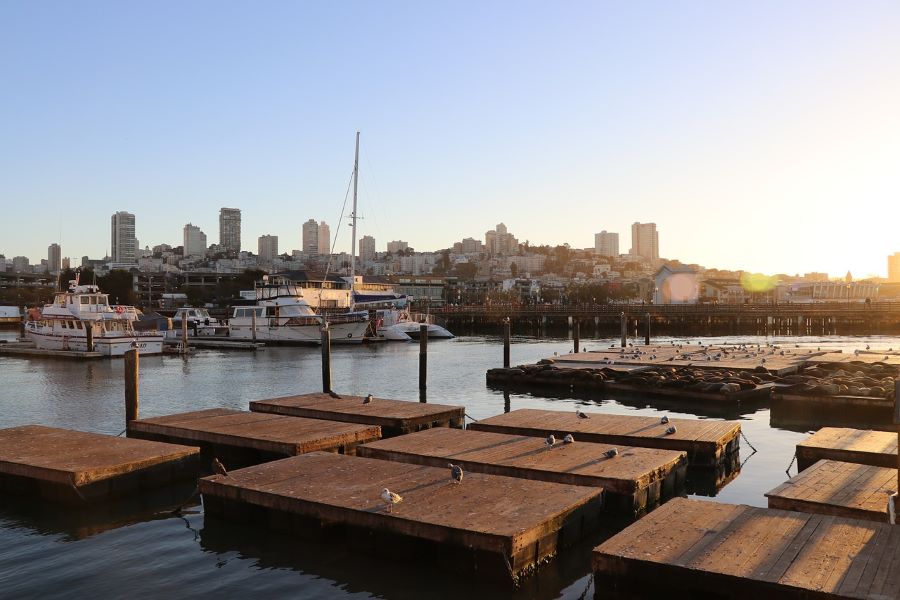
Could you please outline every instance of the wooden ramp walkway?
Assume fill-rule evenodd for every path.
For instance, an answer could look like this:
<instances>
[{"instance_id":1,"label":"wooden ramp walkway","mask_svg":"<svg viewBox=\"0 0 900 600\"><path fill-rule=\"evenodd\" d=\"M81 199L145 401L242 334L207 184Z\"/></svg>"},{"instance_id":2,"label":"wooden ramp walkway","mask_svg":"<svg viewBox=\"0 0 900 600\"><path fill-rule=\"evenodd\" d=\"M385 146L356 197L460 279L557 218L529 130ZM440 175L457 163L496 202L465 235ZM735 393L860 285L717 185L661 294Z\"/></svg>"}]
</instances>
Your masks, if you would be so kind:
<instances>
[{"instance_id":1,"label":"wooden ramp walkway","mask_svg":"<svg viewBox=\"0 0 900 600\"><path fill-rule=\"evenodd\" d=\"M433 427L451 427L462 428L464 424L464 407L378 398L374 398L368 405L363 403L364 397L346 395L336 398L324 393L315 393L254 401L250 403L250 411L263 412L289 416L331 420L380 426L383 437L390 437L409 433Z\"/></svg>"},{"instance_id":2,"label":"wooden ramp walkway","mask_svg":"<svg viewBox=\"0 0 900 600\"><path fill-rule=\"evenodd\" d=\"M33 425L27 425L0 430L0 492L38 496L46 499L64 502L85 503L128 494L136 490L160 486L188 478L196 478L199 473L199 448Z\"/></svg>"},{"instance_id":3,"label":"wooden ramp walkway","mask_svg":"<svg viewBox=\"0 0 900 600\"><path fill-rule=\"evenodd\" d=\"M879 431L832 427L824 427L813 435L796 446L798 468L801 472L813 465L816 461L826 459L896 469L898 464L897 451L898 437L896 433Z\"/></svg>"},{"instance_id":4,"label":"wooden ramp walkway","mask_svg":"<svg viewBox=\"0 0 900 600\"><path fill-rule=\"evenodd\" d=\"M594 549L594 560L596 598L627 598L648 597L655 593L663 597L693 598L704 597L752 599L765 598L850 598L891 599L900 597L900 528L886 524L845 518L684 499L674 499Z\"/></svg>"},{"instance_id":5,"label":"wooden ramp walkway","mask_svg":"<svg viewBox=\"0 0 900 600\"><path fill-rule=\"evenodd\" d=\"M352 454L358 444L380 439L379 427L313 419L306 419L225 409L210 409L128 422L128 437L197 445L201 447L206 458L217 457L228 469L251 465L314 451L327 451Z\"/></svg>"},{"instance_id":6,"label":"wooden ramp walkway","mask_svg":"<svg viewBox=\"0 0 900 600\"><path fill-rule=\"evenodd\" d=\"M575 412L529 409L520 409L470 424L468 428L473 430L545 437L551 433L561 439L566 433L572 433L578 441L674 450L687 452L689 467L716 467L724 463L739 450L740 425L736 422L728 421L685 419L670 419L669 423L663 425L657 417L590 413L587 419L578 418ZM677 428L675 433L667 435L666 430L673 425Z\"/></svg>"},{"instance_id":7,"label":"wooden ramp walkway","mask_svg":"<svg viewBox=\"0 0 900 600\"><path fill-rule=\"evenodd\" d=\"M888 522L888 502L891 495L897 491L897 468L887 468L828 460L821 460L784 483L767 493L769 507L883 522Z\"/></svg>"},{"instance_id":8,"label":"wooden ramp walkway","mask_svg":"<svg viewBox=\"0 0 900 600\"><path fill-rule=\"evenodd\" d=\"M598 526L602 500L601 489L473 473L466 476L461 484L451 482L449 469L324 453L311 453L232 472L227 476L215 476L199 481L206 513L291 530L303 536L323 527L342 525L364 533L366 538L384 536L375 542L381 556L392 554L392 547L417 540L430 542L414 552L436 552L440 564L516 580ZM380 495L385 487L404 498L390 513Z\"/></svg>"},{"instance_id":9,"label":"wooden ramp walkway","mask_svg":"<svg viewBox=\"0 0 900 600\"><path fill-rule=\"evenodd\" d=\"M444 468L451 462L462 467L465 473L474 472L567 484L600 487L605 491L604 505L607 511L634 516L680 493L684 485L686 470L686 453L676 451L618 446L618 455L609 459L602 454L614 446L577 441L571 444L557 443L552 449L537 437L442 428L436 428L408 435L373 442L357 448L359 456Z\"/></svg>"}]
</instances>

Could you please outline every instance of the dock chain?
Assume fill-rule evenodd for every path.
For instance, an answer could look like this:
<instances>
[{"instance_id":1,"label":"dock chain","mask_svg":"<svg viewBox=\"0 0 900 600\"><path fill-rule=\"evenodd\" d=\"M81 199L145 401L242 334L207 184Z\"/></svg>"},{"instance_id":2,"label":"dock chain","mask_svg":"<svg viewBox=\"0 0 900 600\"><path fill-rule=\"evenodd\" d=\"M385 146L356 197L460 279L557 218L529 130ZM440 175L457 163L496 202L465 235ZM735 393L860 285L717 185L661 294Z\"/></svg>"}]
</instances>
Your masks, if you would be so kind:
<instances>
[{"instance_id":1,"label":"dock chain","mask_svg":"<svg viewBox=\"0 0 900 600\"><path fill-rule=\"evenodd\" d=\"M789 465L785 471L789 479L791 477L790 472L791 467L793 466L797 458L797 457L796 453L795 453Z\"/></svg>"},{"instance_id":2,"label":"dock chain","mask_svg":"<svg viewBox=\"0 0 900 600\"><path fill-rule=\"evenodd\" d=\"M464 412L464 416L474 422L478 422L478 419L476 419Z\"/></svg>"},{"instance_id":3,"label":"dock chain","mask_svg":"<svg viewBox=\"0 0 900 600\"><path fill-rule=\"evenodd\" d=\"M741 436L748 446L752 449L754 453L758 451L757 450L749 441L741 428Z\"/></svg>"}]
</instances>

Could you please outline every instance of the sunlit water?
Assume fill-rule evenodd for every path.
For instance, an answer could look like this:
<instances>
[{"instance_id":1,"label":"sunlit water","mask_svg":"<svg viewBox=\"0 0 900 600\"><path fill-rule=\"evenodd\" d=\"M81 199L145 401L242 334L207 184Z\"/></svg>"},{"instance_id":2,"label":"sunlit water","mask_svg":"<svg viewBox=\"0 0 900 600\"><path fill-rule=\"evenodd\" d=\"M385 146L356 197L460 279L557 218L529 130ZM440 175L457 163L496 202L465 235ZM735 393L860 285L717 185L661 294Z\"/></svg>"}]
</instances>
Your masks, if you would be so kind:
<instances>
[{"instance_id":1,"label":"sunlit water","mask_svg":"<svg viewBox=\"0 0 900 600\"><path fill-rule=\"evenodd\" d=\"M107 516L73 516L72 512L47 505L5 505L0 510L0 597L264 597L341 598L504 597L578 598L592 593L588 547L575 549L531 578L523 588L513 593L422 565L351 552L343 544L317 545L263 530L205 520L201 505L190 506L180 517L166 512ZM270 348L257 352L199 350L187 359L178 356L146 357L141 360L140 415L148 417L213 407L246 409L251 400L320 390L320 350L315 348ZM0 428L33 423L118 435L124 429L123 360L81 362L0 357ZM468 417L479 419L504 412L505 394L485 387L485 370L500 364L503 350L497 339L459 338L429 343L427 396L430 401L465 405ZM418 344L389 343L354 348L334 347L332 360L333 388L342 393L418 400ZM784 481L796 444L808 434L771 427L769 407L726 415L741 420L743 431L757 452L742 441L743 470L712 500L766 506L764 493ZM630 400L553 399L512 392L508 397L512 409L528 407L650 415L677 411L669 404ZM900 348L900 338L872 337L864 338L783 338L785 344L834 348ZM570 351L570 340L514 340L511 357L515 365ZM762 337L699 338L708 343L762 342ZM676 415L715 419L722 414L696 407ZM587 349L609 346L612 340L582 340Z\"/></svg>"}]
</instances>

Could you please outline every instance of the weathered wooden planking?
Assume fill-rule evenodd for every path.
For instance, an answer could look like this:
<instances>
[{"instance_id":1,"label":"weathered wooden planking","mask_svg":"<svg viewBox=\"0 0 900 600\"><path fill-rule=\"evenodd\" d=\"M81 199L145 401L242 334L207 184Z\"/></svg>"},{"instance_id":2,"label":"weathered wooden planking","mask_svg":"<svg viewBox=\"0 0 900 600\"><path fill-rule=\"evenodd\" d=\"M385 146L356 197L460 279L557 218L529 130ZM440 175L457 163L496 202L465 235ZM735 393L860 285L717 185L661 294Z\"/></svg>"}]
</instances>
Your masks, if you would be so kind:
<instances>
[{"instance_id":1,"label":"weathered wooden planking","mask_svg":"<svg viewBox=\"0 0 900 600\"><path fill-rule=\"evenodd\" d=\"M0 344L0 354L16 356L27 356L39 358L60 359L73 359L80 360L104 358L106 356L99 352L86 352L67 350L55 350L37 349L33 344L26 342L16 342L18 343Z\"/></svg>"},{"instance_id":2,"label":"weathered wooden planking","mask_svg":"<svg viewBox=\"0 0 900 600\"><path fill-rule=\"evenodd\" d=\"M639 416L591 413L588 419L578 418L575 412L529 409L519 409L470 424L469 429L492 432L545 437L551 433L561 438L569 432L582 441L684 451L688 453L689 466L714 467L723 462L727 456L739 450L740 423L714 420L672 419L666 424L660 423L660 418ZM666 429L674 425L677 429L674 434L667 434Z\"/></svg>"},{"instance_id":3,"label":"weathered wooden planking","mask_svg":"<svg viewBox=\"0 0 900 600\"><path fill-rule=\"evenodd\" d=\"M773 383L758 384L756 388L731 392L707 392L685 389L650 386L639 386L617 381L605 381L602 388L607 392L656 397L679 399L687 402L698 401L718 403L729 403L736 404L742 402L749 402L771 398Z\"/></svg>"},{"instance_id":4,"label":"weathered wooden planking","mask_svg":"<svg viewBox=\"0 0 900 600\"><path fill-rule=\"evenodd\" d=\"M882 352L860 351L859 354L834 352L819 355L809 359L809 364L824 363L846 363L850 366L853 366L848 363L861 362L868 364L881 363L900 366L900 355L896 352Z\"/></svg>"},{"instance_id":5,"label":"weathered wooden planking","mask_svg":"<svg viewBox=\"0 0 900 600\"><path fill-rule=\"evenodd\" d=\"M199 445L205 453L218 457L229 469L320 450L345 453L354 453L356 445L381 438L377 426L249 412L218 408L133 421L128 423L128 436L134 437Z\"/></svg>"},{"instance_id":6,"label":"weathered wooden planking","mask_svg":"<svg viewBox=\"0 0 900 600\"><path fill-rule=\"evenodd\" d=\"M307 533L316 526L345 525L373 534L383 534L424 540L461 551L467 556L479 554L491 557L477 562L479 570L499 567L503 574L516 579L596 527L602 503L602 489L474 473L467 475L461 484L451 483L448 469L324 453L311 453L200 480L206 514L249 520L260 518L263 523ZM384 487L404 498L390 513L380 495ZM391 553L387 543L379 550L383 556Z\"/></svg>"},{"instance_id":7,"label":"weathered wooden planking","mask_svg":"<svg viewBox=\"0 0 900 600\"><path fill-rule=\"evenodd\" d=\"M568 445L560 441L550 449L541 438L467 430L436 428L412 434L373 442L357 448L359 456L446 468L450 462L460 465L466 472L476 472L568 484L593 486L603 488L606 495L604 503L607 510L635 515L680 492L684 483L686 468L686 452L621 446L617 448L618 455L610 459L603 454L614 446L577 441Z\"/></svg>"},{"instance_id":8,"label":"weathered wooden planking","mask_svg":"<svg viewBox=\"0 0 900 600\"><path fill-rule=\"evenodd\" d=\"M873 396L827 395L790 394L780 393L776 390L771 398L778 402L790 402L794 404L805 404L813 411L816 407L829 408L875 409L882 408L892 408L894 403L892 398Z\"/></svg>"},{"instance_id":9,"label":"weathered wooden planking","mask_svg":"<svg viewBox=\"0 0 900 600\"><path fill-rule=\"evenodd\" d=\"M414 432L432 427L450 427L463 428L465 407L377 398L367 404L363 404L364 397L346 395L336 398L324 393L315 393L254 401L250 403L250 410L256 412L265 412L290 416L332 420L381 426L383 438Z\"/></svg>"},{"instance_id":10,"label":"weathered wooden planking","mask_svg":"<svg viewBox=\"0 0 900 600\"><path fill-rule=\"evenodd\" d=\"M136 489L166 484L179 479L198 476L199 470L199 448L33 425L27 425L0 430L0 488L5 492L36 495L55 500L80 502L125 494Z\"/></svg>"},{"instance_id":11,"label":"weathered wooden planking","mask_svg":"<svg viewBox=\"0 0 900 600\"><path fill-rule=\"evenodd\" d=\"M828 460L820 460L788 481L767 493L769 507L780 509L831 515L884 522L888 522L888 498L897 491L897 469Z\"/></svg>"},{"instance_id":12,"label":"weathered wooden planking","mask_svg":"<svg viewBox=\"0 0 900 600\"><path fill-rule=\"evenodd\" d=\"M820 460L825 459L897 469L897 447L898 437L896 433L890 432L833 427L824 427L807 439L797 444L796 451L798 468L801 472Z\"/></svg>"},{"instance_id":13,"label":"weathered wooden planking","mask_svg":"<svg viewBox=\"0 0 900 600\"><path fill-rule=\"evenodd\" d=\"M900 597L900 528L863 520L676 498L595 548L593 559L597 598L635 598L657 593L670 597L789 598L856 598L883 599Z\"/></svg>"}]
</instances>

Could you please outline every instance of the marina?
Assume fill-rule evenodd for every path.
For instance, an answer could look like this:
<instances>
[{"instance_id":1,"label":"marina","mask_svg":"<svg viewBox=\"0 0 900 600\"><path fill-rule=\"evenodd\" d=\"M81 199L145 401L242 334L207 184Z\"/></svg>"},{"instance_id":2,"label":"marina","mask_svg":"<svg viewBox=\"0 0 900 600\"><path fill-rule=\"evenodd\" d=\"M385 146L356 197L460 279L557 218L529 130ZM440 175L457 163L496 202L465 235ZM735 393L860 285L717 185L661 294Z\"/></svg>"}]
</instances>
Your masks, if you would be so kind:
<instances>
[{"instance_id":1,"label":"marina","mask_svg":"<svg viewBox=\"0 0 900 600\"><path fill-rule=\"evenodd\" d=\"M807 439L797 444L796 453L798 469L802 471L810 467L820 460L830 460L896 469L898 465L897 449L898 435L893 432L853 429L844 427L823 427Z\"/></svg>"},{"instance_id":2,"label":"marina","mask_svg":"<svg viewBox=\"0 0 900 600\"><path fill-rule=\"evenodd\" d=\"M326 451L353 455L358 444L380 439L380 430L377 426L353 424L316 419L298 418L226 409L207 409L191 412L139 420L128 421L128 437L175 443L199 445L208 460L215 458L229 468L242 467L314 451Z\"/></svg>"},{"instance_id":3,"label":"marina","mask_svg":"<svg viewBox=\"0 0 900 600\"><path fill-rule=\"evenodd\" d=\"M436 562L451 570L461 570L487 578L514 582L597 528L597 516L602 504L602 489L472 473L460 485L451 481L448 469L331 454L313 453L236 471L226 477L214 476L200 481L206 512L228 519L268 523L269 527L309 537L318 527L332 530L341 525L363 530L376 537L375 543L391 554L398 545L407 544L406 554L434 553ZM383 487L402 498L393 505L383 499ZM410 540L430 542L429 546L408 546Z\"/></svg>"},{"instance_id":4,"label":"marina","mask_svg":"<svg viewBox=\"0 0 900 600\"><path fill-rule=\"evenodd\" d=\"M605 491L604 507L606 511L633 517L682 492L684 487L686 471L686 456L685 452L631 447L617 447L578 441L566 444L561 438L554 448L548 447L543 440L529 436L517 436L485 432L443 428L436 428L366 444L357 448L359 456L442 468L451 463L459 465L465 473L474 472L552 482L597 487Z\"/></svg>"}]
</instances>

